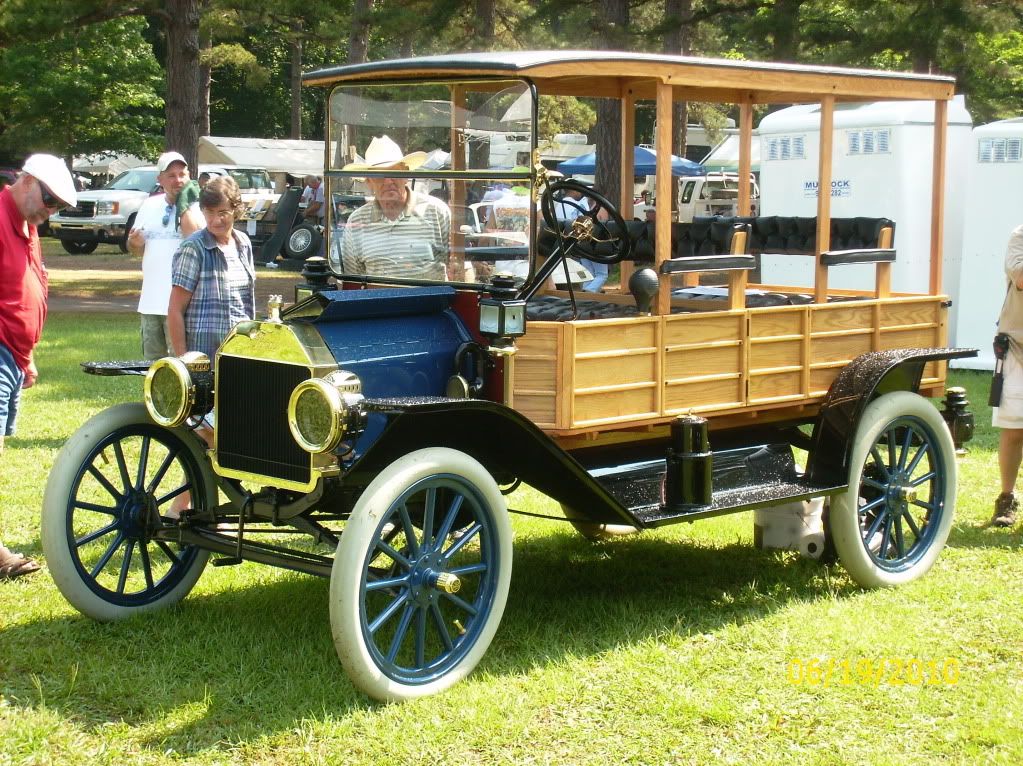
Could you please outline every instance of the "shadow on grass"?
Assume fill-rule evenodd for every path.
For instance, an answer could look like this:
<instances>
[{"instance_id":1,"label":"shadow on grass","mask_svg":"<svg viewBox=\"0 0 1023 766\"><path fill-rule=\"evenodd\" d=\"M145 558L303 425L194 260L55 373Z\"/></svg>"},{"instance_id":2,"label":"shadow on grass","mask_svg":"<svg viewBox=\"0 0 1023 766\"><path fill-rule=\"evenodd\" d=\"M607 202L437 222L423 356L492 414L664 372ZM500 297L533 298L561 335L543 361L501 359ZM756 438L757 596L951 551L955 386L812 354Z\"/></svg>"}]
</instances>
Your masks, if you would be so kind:
<instances>
[{"instance_id":1,"label":"shadow on grass","mask_svg":"<svg viewBox=\"0 0 1023 766\"><path fill-rule=\"evenodd\" d=\"M110 625L75 616L41 620L5 629L0 644L11 668L4 693L25 701L44 695L47 706L91 729L122 720L139 729L143 745L160 754L170 748L183 755L289 731L306 718L339 717L377 706L350 685L336 656L330 633L327 581L271 570L257 571L208 569L199 586L217 588L216 592L193 594L179 606ZM761 619L789 603L860 592L845 579L834 581L822 566L784 554L761 552L746 545L706 546L650 535L593 545L570 533L556 533L516 543L512 587L502 625L480 668L497 675L519 674L539 664L608 652L620 646L666 636L710 633L726 625ZM247 583L232 586L241 575Z\"/></svg>"},{"instance_id":2,"label":"shadow on grass","mask_svg":"<svg viewBox=\"0 0 1023 766\"><path fill-rule=\"evenodd\" d=\"M66 438L24 438L17 435L9 438L5 445L5 451L16 451L20 449L47 449L55 451L59 451L66 442Z\"/></svg>"},{"instance_id":3,"label":"shadow on grass","mask_svg":"<svg viewBox=\"0 0 1023 766\"><path fill-rule=\"evenodd\" d=\"M1023 548L1023 530L1018 525L1014 528L1003 528L993 527L986 523L982 525L964 524L956 524L953 528L947 542L947 547L960 548L1002 549L1009 550Z\"/></svg>"}]
</instances>

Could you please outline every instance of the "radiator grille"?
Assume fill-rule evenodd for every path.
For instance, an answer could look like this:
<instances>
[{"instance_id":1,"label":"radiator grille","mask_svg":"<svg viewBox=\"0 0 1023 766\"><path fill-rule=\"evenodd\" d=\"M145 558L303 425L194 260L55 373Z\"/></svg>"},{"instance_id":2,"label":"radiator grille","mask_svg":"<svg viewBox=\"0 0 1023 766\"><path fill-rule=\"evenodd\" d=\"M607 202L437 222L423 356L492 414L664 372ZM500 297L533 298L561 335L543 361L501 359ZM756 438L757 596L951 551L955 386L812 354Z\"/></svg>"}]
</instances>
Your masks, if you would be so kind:
<instances>
[{"instance_id":1,"label":"radiator grille","mask_svg":"<svg viewBox=\"0 0 1023 766\"><path fill-rule=\"evenodd\" d=\"M95 216L95 201L86 201L82 200L76 207L70 207L61 212L62 217L90 218Z\"/></svg>"},{"instance_id":2,"label":"radiator grille","mask_svg":"<svg viewBox=\"0 0 1023 766\"><path fill-rule=\"evenodd\" d=\"M299 447L292 437L288 426L287 411L290 396L295 387L310 376L309 369L303 366L223 355L218 358L216 379L217 395L216 425L217 437L217 461L222 468L295 482L308 482L311 477L311 455Z\"/></svg>"}]
</instances>

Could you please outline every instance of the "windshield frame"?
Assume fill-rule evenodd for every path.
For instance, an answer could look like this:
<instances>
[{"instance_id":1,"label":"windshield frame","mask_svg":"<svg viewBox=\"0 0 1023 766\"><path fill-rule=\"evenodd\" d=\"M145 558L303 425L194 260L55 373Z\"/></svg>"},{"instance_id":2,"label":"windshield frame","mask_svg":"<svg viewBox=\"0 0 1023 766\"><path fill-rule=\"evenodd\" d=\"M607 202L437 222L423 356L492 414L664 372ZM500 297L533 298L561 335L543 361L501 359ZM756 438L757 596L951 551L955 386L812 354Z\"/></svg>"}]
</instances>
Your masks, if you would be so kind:
<instances>
[{"instance_id":1,"label":"windshield frame","mask_svg":"<svg viewBox=\"0 0 1023 766\"><path fill-rule=\"evenodd\" d=\"M536 163L538 157L539 95L535 83L527 77L473 75L457 77L402 78L390 80L346 81L331 88L326 99L324 175L325 197L329 199L333 193L349 193L342 191L341 181L395 177L394 170L345 170L332 167L332 148L337 138L333 134L334 121L331 116L331 104L337 92L361 88L442 85L450 87L459 84L470 86L477 83L518 82L525 86L525 92L530 94L529 142L530 165L524 170L505 169L435 170L401 170L401 177L413 182L420 180L450 181L517 182L531 189L529 206L529 229L527 236L528 281L532 279L535 268L533 241L537 230L537 205L534 199L538 185ZM487 289L488 281L446 281L367 274L352 274L345 272L340 257L335 261L332 255L336 245L335 240L344 229L334 222L333 205L328 205L324 222L328 267L334 275L347 281L366 284L371 283L417 285L435 285L440 284L483 291ZM457 227L452 223L453 239Z\"/></svg>"}]
</instances>

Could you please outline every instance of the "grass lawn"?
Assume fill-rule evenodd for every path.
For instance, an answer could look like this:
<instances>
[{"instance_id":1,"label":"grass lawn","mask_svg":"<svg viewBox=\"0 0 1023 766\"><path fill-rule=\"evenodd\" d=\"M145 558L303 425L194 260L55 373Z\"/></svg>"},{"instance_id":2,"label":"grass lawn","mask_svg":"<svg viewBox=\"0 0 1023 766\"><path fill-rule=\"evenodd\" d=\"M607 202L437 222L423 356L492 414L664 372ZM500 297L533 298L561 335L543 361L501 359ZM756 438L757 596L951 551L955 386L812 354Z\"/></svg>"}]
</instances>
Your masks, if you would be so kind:
<instances>
[{"instance_id":1,"label":"grass lawn","mask_svg":"<svg viewBox=\"0 0 1023 766\"><path fill-rule=\"evenodd\" d=\"M191 595L176 607L119 624L99 624L81 616L64 601L46 572L0 586L0 766L11 764L546 764L1017 764L1023 761L1023 620L1021 532L984 528L997 490L996 437L985 405L989 375L963 372L952 381L968 388L979 430L960 466L959 504L949 544L928 577L898 590L862 591L837 567L829 569L792 554L754 550L750 514L679 526L600 544L588 543L564 524L515 516L515 565L508 607L494 642L473 676L444 695L401 705L378 705L357 694L341 670L330 636L326 581L254 564L208 569ZM59 446L88 416L114 403L140 399L141 378L98 378L78 372L80 360L137 357L138 333L135 315L52 314L37 354L41 382L25 394L19 429L0 460L0 539L14 548L40 557L39 510L47 476ZM511 507L554 515L555 504L527 488L511 497ZM924 662L923 673L877 674L871 670L893 660ZM813 660L834 672L793 684L793 673Z\"/></svg>"}]
</instances>

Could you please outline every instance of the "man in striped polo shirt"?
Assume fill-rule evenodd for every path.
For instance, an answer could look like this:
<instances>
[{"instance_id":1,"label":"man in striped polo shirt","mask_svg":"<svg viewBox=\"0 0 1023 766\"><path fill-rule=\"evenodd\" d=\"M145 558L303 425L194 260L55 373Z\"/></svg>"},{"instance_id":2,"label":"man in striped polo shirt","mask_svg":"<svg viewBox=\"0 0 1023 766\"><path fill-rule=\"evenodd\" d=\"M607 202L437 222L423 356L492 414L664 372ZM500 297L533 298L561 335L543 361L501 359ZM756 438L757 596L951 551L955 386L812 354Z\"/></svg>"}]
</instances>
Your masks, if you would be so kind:
<instances>
[{"instance_id":1,"label":"man in striped polo shirt","mask_svg":"<svg viewBox=\"0 0 1023 766\"><path fill-rule=\"evenodd\" d=\"M434 197L414 191L408 184L408 179L399 177L374 177L365 179L374 199L353 212L346 223L341 244L342 265L345 273L445 281L447 276L451 214L446 204ZM366 152L366 162L347 165L344 170L415 170L426 160L426 154L418 151L405 156L396 143L385 135L373 138Z\"/></svg>"}]
</instances>

